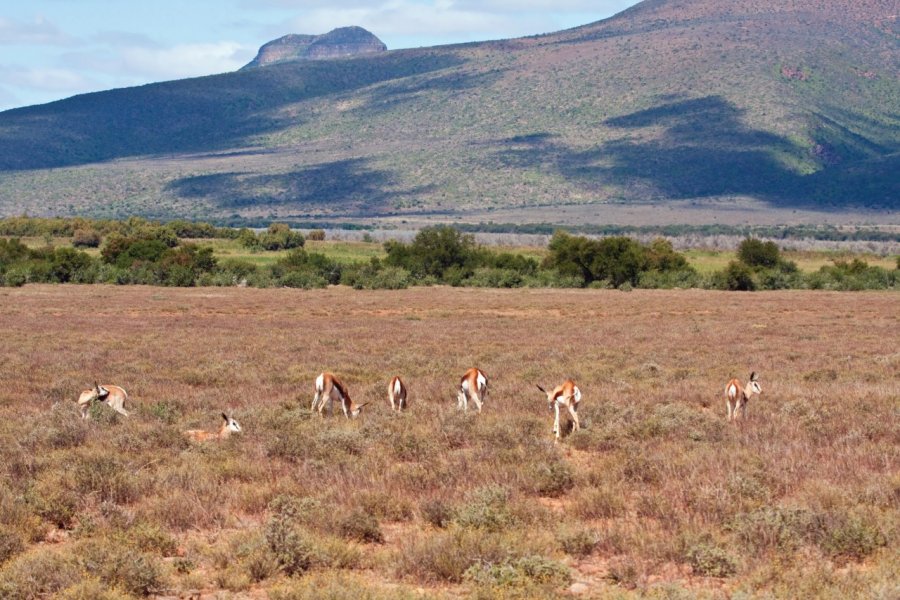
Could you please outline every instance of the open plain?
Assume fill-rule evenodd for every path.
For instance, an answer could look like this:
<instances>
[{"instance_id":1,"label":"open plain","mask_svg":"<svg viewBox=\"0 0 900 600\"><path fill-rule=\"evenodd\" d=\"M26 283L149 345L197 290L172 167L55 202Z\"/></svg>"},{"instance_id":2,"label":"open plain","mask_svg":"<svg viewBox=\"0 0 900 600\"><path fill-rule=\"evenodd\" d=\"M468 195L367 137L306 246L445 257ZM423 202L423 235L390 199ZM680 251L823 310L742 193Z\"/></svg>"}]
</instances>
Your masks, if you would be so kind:
<instances>
[{"instance_id":1,"label":"open plain","mask_svg":"<svg viewBox=\"0 0 900 600\"><path fill-rule=\"evenodd\" d=\"M122 598L145 595L216 598L579 597L896 597L900 594L900 351L900 295L890 293L555 290L498 290L437 287L382 291L217 288L185 289L127 286L28 285L0 292L0 597ZM569 376L582 388L581 430L553 444L551 412L535 384L551 387ZM320 420L309 412L315 376L326 369L341 376L355 402L372 402L354 422L339 414ZM80 421L74 399L96 380L127 389L129 418L97 405L90 421ZM723 386L731 376L744 380L757 370L764 394L751 400L746 422L726 423ZM468 366L479 366L491 380L483 414L456 409L455 385ZM223 410L240 422L244 433L202 445L187 442L182 430L218 428ZM409 411L392 415L385 390L393 374L402 374L409 388Z\"/></svg>"}]
</instances>

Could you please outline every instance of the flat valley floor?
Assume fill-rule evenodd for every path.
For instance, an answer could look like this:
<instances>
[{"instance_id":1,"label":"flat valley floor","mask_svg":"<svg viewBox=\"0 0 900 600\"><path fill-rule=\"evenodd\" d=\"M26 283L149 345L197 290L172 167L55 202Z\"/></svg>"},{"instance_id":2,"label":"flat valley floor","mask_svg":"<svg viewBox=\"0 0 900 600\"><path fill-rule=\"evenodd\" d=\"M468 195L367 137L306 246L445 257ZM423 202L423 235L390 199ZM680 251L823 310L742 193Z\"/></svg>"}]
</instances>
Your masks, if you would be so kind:
<instances>
[{"instance_id":1,"label":"flat valley floor","mask_svg":"<svg viewBox=\"0 0 900 600\"><path fill-rule=\"evenodd\" d=\"M138 596L259 598L495 597L728 597L898 597L900 564L900 295L893 293L776 292L738 293L690 290L493 290L438 287L385 291L32 285L0 291L0 474L0 543L0 591L25 599L25 588L89 597L93 589ZM554 445L547 402L535 385L554 386L572 377L583 390L581 429ZM355 402L371 402L356 421L310 415L314 377L326 369L342 378ZM90 422L78 420L75 399L96 380L125 387L131 416L123 419L98 406ZM757 371L764 394L751 400L747 422L727 424L723 388L732 376L744 380ZM491 383L482 415L457 411L455 385L469 366L482 368ZM199 446L184 441L181 430L218 428L223 410L237 419L245 430L231 439ZM392 415L385 390L394 374L402 375L410 391L408 413Z\"/></svg>"}]
</instances>

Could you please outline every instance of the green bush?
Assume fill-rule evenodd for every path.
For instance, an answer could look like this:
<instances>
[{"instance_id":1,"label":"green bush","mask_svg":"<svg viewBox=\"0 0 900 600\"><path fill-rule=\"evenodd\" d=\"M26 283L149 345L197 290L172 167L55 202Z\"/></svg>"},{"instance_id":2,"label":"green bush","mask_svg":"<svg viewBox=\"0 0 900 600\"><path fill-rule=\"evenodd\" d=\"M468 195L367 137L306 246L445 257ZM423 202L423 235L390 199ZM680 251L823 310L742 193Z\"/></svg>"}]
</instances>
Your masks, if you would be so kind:
<instances>
[{"instance_id":1,"label":"green bush","mask_svg":"<svg viewBox=\"0 0 900 600\"><path fill-rule=\"evenodd\" d=\"M509 493L507 489L494 485L488 485L474 490L467 495L462 505L457 508L454 520L458 525L465 528L482 529L489 531L499 531L507 528L515 522L515 518L509 509Z\"/></svg>"},{"instance_id":2,"label":"green bush","mask_svg":"<svg viewBox=\"0 0 900 600\"><path fill-rule=\"evenodd\" d=\"M687 561L691 566L695 574L714 577L727 577L737 573L737 564L733 556L726 551L718 547L707 544L698 544L691 547L686 553L686 557Z\"/></svg>"},{"instance_id":3,"label":"green bush","mask_svg":"<svg viewBox=\"0 0 900 600\"><path fill-rule=\"evenodd\" d=\"M747 238L741 242L738 248L737 255L739 260L746 265L752 267L774 268L778 266L781 261L780 252L777 244L771 241L766 242L753 238Z\"/></svg>"},{"instance_id":4,"label":"green bush","mask_svg":"<svg viewBox=\"0 0 900 600\"><path fill-rule=\"evenodd\" d=\"M360 511L354 511L342 518L339 522L338 527L341 535L346 538L357 541L367 543L384 543L384 537L381 531L378 520L373 516L367 513Z\"/></svg>"},{"instance_id":5,"label":"green bush","mask_svg":"<svg viewBox=\"0 0 900 600\"><path fill-rule=\"evenodd\" d=\"M486 587L499 593L506 588L529 588L533 587L556 588L562 587L570 582L571 578L568 568L557 562L539 555L531 555L505 561L501 563L486 563L474 564L465 571L463 579L476 585Z\"/></svg>"},{"instance_id":6,"label":"green bush","mask_svg":"<svg viewBox=\"0 0 900 600\"><path fill-rule=\"evenodd\" d=\"M313 564L315 547L311 537L300 525L303 507L302 503L297 498L289 496L278 496L270 503L269 508L270 515L265 527L265 539L278 565L289 575L299 574L307 570Z\"/></svg>"},{"instance_id":7,"label":"green bush","mask_svg":"<svg viewBox=\"0 0 900 600\"><path fill-rule=\"evenodd\" d=\"M25 549L24 542L21 536L17 531L0 524L0 565Z\"/></svg>"}]
</instances>

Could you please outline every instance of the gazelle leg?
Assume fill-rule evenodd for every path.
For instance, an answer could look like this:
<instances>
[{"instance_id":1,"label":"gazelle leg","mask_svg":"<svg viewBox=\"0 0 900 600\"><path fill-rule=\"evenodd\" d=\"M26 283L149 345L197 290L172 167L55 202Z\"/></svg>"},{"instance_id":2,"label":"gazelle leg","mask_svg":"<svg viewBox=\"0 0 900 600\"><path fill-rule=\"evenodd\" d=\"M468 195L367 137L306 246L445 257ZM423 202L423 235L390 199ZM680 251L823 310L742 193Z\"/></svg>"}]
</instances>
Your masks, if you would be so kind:
<instances>
[{"instance_id":1,"label":"gazelle leg","mask_svg":"<svg viewBox=\"0 0 900 600\"><path fill-rule=\"evenodd\" d=\"M349 419L350 418L348 410L348 402L346 398L341 398L341 405L345 418Z\"/></svg>"},{"instance_id":2,"label":"gazelle leg","mask_svg":"<svg viewBox=\"0 0 900 600\"><path fill-rule=\"evenodd\" d=\"M482 409L483 400L482 398L482 394L476 391L476 392L472 394L472 397L476 405L478 412L480 413Z\"/></svg>"},{"instance_id":3,"label":"gazelle leg","mask_svg":"<svg viewBox=\"0 0 900 600\"><path fill-rule=\"evenodd\" d=\"M559 439L560 435L559 428L560 412L558 403L554 403L554 407L555 415L554 421L553 432L556 438Z\"/></svg>"},{"instance_id":4,"label":"gazelle leg","mask_svg":"<svg viewBox=\"0 0 900 600\"><path fill-rule=\"evenodd\" d=\"M733 413L732 402L731 398L727 398L729 399L726 399L727 413L727 419L730 423L733 419Z\"/></svg>"},{"instance_id":5,"label":"gazelle leg","mask_svg":"<svg viewBox=\"0 0 900 600\"><path fill-rule=\"evenodd\" d=\"M321 394L322 393L317 390L312 401L311 407L310 411L316 411L320 400L321 398Z\"/></svg>"},{"instance_id":6,"label":"gazelle leg","mask_svg":"<svg viewBox=\"0 0 900 600\"><path fill-rule=\"evenodd\" d=\"M580 429L580 425L578 415L575 406L570 404L568 408L569 412L573 419L574 423L573 431L576 431Z\"/></svg>"},{"instance_id":7,"label":"gazelle leg","mask_svg":"<svg viewBox=\"0 0 900 600\"><path fill-rule=\"evenodd\" d=\"M458 408L462 408L467 413L467 396L465 390L460 390L458 393Z\"/></svg>"}]
</instances>

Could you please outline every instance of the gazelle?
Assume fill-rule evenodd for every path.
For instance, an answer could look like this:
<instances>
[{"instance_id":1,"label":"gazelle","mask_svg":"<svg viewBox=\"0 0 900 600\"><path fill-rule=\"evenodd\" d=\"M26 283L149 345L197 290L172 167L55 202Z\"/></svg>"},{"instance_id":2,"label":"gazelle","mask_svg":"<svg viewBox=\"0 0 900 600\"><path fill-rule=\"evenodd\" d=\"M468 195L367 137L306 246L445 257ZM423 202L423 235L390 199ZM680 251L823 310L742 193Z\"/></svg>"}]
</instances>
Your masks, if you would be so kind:
<instances>
[{"instance_id":1,"label":"gazelle","mask_svg":"<svg viewBox=\"0 0 900 600\"><path fill-rule=\"evenodd\" d=\"M407 387L399 376L395 376L391 378L388 388L388 398L391 404L392 410L402 411L407 408Z\"/></svg>"},{"instance_id":2,"label":"gazelle","mask_svg":"<svg viewBox=\"0 0 900 600\"><path fill-rule=\"evenodd\" d=\"M348 419L358 417L363 407L370 403L366 402L358 405L350 398L346 388L341 381L330 372L323 372L315 379L315 393L311 407L311 411L316 411L323 417L323 410L327 402L331 405L330 413L333 413L333 405L334 401L339 401L345 415Z\"/></svg>"},{"instance_id":3,"label":"gazelle","mask_svg":"<svg viewBox=\"0 0 900 600\"><path fill-rule=\"evenodd\" d=\"M469 398L474 401L479 413L481 412L483 403L486 395L488 382L487 378L483 372L476 368L469 368L461 379L459 384L457 397L458 401L458 407L467 412Z\"/></svg>"},{"instance_id":4,"label":"gazelle","mask_svg":"<svg viewBox=\"0 0 900 600\"><path fill-rule=\"evenodd\" d=\"M758 381L758 377L756 372L752 372L746 387L743 387L739 379L735 378L728 382L725 389L728 421L738 420L738 410L740 410L740 420L746 419L746 408L749 400L753 394L761 395L762 391Z\"/></svg>"},{"instance_id":5,"label":"gazelle","mask_svg":"<svg viewBox=\"0 0 900 600\"><path fill-rule=\"evenodd\" d=\"M187 430L182 433L192 441L201 442L216 439L225 439L231 436L232 433L239 433L243 431L237 421L223 412L222 414L223 422L218 432L214 432L203 430Z\"/></svg>"},{"instance_id":6,"label":"gazelle","mask_svg":"<svg viewBox=\"0 0 900 600\"><path fill-rule=\"evenodd\" d=\"M580 430L580 424L577 409L582 397L582 392L572 379L568 379L549 392L539 385L536 387L546 395L549 409L555 411L555 416L553 428L553 432L557 441L560 439L560 407L566 407L573 420L573 430Z\"/></svg>"},{"instance_id":7,"label":"gazelle","mask_svg":"<svg viewBox=\"0 0 900 600\"><path fill-rule=\"evenodd\" d=\"M91 404L96 401L105 403L117 412L125 416L129 414L123 407L127 399L127 393L123 388L113 385L99 385L96 380L92 389L82 391L78 400L78 405L83 419L89 418L89 412Z\"/></svg>"}]
</instances>

